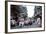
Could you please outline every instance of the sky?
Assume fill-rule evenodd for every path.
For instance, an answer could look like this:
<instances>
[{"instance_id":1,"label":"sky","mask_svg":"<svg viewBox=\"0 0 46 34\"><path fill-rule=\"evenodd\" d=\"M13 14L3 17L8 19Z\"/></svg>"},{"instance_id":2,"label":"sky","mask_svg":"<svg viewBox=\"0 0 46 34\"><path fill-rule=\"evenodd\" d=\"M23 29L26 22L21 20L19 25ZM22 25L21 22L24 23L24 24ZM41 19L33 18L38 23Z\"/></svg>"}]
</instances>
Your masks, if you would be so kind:
<instances>
[{"instance_id":1,"label":"sky","mask_svg":"<svg viewBox=\"0 0 46 34\"><path fill-rule=\"evenodd\" d=\"M36 6L26 6L27 10L28 17L32 17L34 14L34 7Z\"/></svg>"}]
</instances>

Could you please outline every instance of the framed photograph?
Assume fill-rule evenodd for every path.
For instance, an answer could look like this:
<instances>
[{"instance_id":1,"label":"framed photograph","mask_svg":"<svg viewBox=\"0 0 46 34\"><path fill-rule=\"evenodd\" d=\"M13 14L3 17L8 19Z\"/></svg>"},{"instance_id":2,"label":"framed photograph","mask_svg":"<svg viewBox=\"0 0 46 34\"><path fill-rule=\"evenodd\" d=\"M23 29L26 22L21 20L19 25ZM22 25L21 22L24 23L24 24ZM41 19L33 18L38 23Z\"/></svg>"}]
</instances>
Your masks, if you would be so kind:
<instances>
[{"instance_id":1,"label":"framed photograph","mask_svg":"<svg viewBox=\"0 0 46 34\"><path fill-rule=\"evenodd\" d=\"M8 1L6 2L5 3L5 32L16 32L14 33L19 32L34 32L41 31L45 31L45 3L39 2L31 2L19 1Z\"/></svg>"}]
</instances>

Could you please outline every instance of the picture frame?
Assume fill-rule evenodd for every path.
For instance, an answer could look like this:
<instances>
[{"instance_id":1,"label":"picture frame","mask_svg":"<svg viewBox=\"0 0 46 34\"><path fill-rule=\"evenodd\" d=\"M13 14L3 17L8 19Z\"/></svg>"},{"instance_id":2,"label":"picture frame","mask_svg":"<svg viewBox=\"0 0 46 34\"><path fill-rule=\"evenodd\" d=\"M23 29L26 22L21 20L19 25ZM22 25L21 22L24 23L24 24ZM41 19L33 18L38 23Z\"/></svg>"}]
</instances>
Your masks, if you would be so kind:
<instances>
[{"instance_id":1,"label":"picture frame","mask_svg":"<svg viewBox=\"0 0 46 34\"><path fill-rule=\"evenodd\" d=\"M34 32L45 31L45 3L39 2L32 2L20 1L5 1L5 33L19 33L30 32ZM11 29L10 22L10 14L11 16L10 12L13 11L11 9L11 5L16 5L14 6L19 5L25 6L29 5L30 7L30 5L35 6L42 6L42 27L38 28L25 28L15 29ZM19 8L19 10L20 10L20 9Z\"/></svg>"}]
</instances>

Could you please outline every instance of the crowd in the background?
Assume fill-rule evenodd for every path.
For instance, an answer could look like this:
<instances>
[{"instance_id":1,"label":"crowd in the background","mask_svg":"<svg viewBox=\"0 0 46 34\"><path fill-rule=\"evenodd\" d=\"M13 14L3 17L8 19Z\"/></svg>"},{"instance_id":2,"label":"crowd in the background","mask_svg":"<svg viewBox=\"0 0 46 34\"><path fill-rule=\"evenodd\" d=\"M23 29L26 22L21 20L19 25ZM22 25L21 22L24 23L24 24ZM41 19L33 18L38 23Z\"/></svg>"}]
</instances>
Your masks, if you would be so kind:
<instances>
[{"instance_id":1,"label":"crowd in the background","mask_svg":"<svg viewBox=\"0 0 46 34\"><path fill-rule=\"evenodd\" d=\"M24 19L24 18L19 17L17 21L13 19L11 21L11 25L12 27L19 26L19 27L22 26L20 27L31 25L34 23L39 24L39 27L41 23L40 22L40 18L36 18L38 19L36 21L29 18Z\"/></svg>"},{"instance_id":2,"label":"crowd in the background","mask_svg":"<svg viewBox=\"0 0 46 34\"><path fill-rule=\"evenodd\" d=\"M32 25L32 23L33 21L29 18L24 19L24 18L19 17L17 21L13 19L11 21L11 26L21 26Z\"/></svg>"}]
</instances>

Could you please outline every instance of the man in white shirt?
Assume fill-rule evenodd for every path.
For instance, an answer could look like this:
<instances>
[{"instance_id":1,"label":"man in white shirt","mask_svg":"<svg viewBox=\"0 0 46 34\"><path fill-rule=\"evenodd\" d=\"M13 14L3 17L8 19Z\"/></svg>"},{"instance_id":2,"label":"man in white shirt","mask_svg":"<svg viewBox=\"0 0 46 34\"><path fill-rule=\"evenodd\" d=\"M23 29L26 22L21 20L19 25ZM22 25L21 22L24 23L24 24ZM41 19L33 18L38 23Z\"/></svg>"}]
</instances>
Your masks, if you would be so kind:
<instances>
[{"instance_id":1,"label":"man in white shirt","mask_svg":"<svg viewBox=\"0 0 46 34\"><path fill-rule=\"evenodd\" d=\"M24 18L19 18L19 26L24 26Z\"/></svg>"},{"instance_id":2,"label":"man in white shirt","mask_svg":"<svg viewBox=\"0 0 46 34\"><path fill-rule=\"evenodd\" d=\"M40 18L37 18L37 23L40 27L41 22L40 24Z\"/></svg>"}]
</instances>

